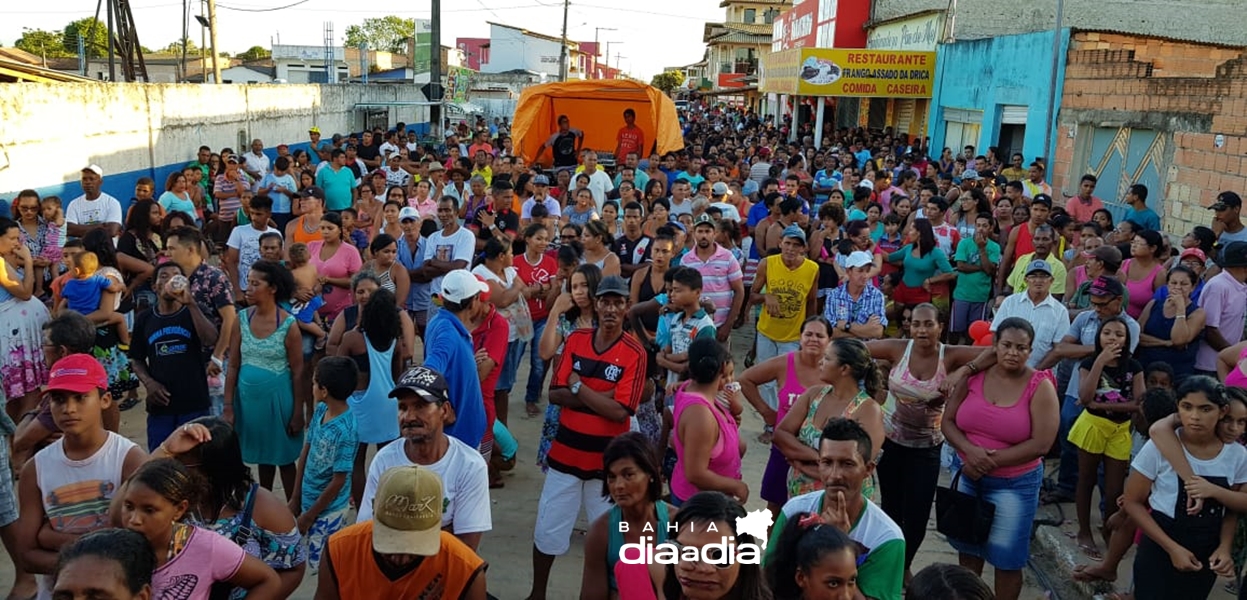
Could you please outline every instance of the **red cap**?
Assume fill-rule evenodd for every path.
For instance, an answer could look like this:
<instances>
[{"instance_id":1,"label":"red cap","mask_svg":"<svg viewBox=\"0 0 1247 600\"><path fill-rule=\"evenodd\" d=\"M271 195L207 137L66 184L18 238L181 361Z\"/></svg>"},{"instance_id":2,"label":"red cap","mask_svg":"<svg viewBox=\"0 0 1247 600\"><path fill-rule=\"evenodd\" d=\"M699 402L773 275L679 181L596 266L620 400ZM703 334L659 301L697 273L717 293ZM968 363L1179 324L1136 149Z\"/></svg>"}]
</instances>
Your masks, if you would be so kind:
<instances>
[{"instance_id":1,"label":"red cap","mask_svg":"<svg viewBox=\"0 0 1247 600\"><path fill-rule=\"evenodd\" d=\"M487 282L485 278L478 274L474 274L477 280L484 284L485 284L485 290L480 293L480 299L484 302L490 302L490 290Z\"/></svg>"},{"instance_id":2,"label":"red cap","mask_svg":"<svg viewBox=\"0 0 1247 600\"><path fill-rule=\"evenodd\" d=\"M79 353L66 356L55 363L52 367L48 383L46 387L46 391L67 391L77 393L85 393L95 389L108 389L108 383L107 374L101 364L91 355Z\"/></svg>"},{"instance_id":3,"label":"red cap","mask_svg":"<svg viewBox=\"0 0 1247 600\"><path fill-rule=\"evenodd\" d=\"M1179 262L1180 260L1189 256L1193 256L1202 262L1206 262L1207 258L1204 252L1198 248L1187 248L1179 255Z\"/></svg>"}]
</instances>

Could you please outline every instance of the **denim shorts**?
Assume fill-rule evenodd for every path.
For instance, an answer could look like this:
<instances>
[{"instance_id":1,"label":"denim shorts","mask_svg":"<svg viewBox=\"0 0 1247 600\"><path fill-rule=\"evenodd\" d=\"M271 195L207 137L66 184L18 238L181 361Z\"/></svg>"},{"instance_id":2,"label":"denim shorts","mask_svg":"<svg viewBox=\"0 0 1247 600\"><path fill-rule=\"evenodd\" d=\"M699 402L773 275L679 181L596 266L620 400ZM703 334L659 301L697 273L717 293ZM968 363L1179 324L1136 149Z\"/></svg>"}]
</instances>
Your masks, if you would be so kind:
<instances>
[{"instance_id":1,"label":"denim shorts","mask_svg":"<svg viewBox=\"0 0 1247 600\"><path fill-rule=\"evenodd\" d=\"M976 545L949 538L948 543L960 553L982 558L997 569L1011 571L1024 569L1028 560L1031 531L1039 500L1039 493L1043 478L1043 464L1027 472L1010 478L986 476L974 481L966 477L958 478L958 490L968 494L983 493L985 500L995 506L995 514L986 544ZM959 457L954 460L954 470L961 468L962 462Z\"/></svg>"},{"instance_id":2,"label":"denim shorts","mask_svg":"<svg viewBox=\"0 0 1247 600\"><path fill-rule=\"evenodd\" d=\"M516 382L518 369L523 359L526 346L529 343L522 340L516 340L508 343L507 352L497 381L495 385L495 390L501 390L510 391L514 386Z\"/></svg>"}]
</instances>

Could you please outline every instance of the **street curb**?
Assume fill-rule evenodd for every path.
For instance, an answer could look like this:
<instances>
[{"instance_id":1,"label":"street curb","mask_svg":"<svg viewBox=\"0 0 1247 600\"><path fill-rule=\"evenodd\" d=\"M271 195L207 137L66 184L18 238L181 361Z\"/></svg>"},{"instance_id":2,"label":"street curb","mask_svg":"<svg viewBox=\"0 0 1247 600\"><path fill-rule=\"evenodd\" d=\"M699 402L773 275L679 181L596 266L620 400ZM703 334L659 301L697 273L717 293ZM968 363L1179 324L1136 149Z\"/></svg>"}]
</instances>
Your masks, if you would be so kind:
<instances>
[{"instance_id":1,"label":"street curb","mask_svg":"<svg viewBox=\"0 0 1247 600\"><path fill-rule=\"evenodd\" d=\"M1084 561L1078 552L1076 544L1072 544L1065 533L1058 527L1043 524L1037 528L1033 541L1030 564L1044 584L1051 592L1051 597L1063 600L1092 600L1105 597L1106 594L1113 591L1112 584L1101 582L1092 584L1078 581L1073 578L1074 567Z\"/></svg>"}]
</instances>

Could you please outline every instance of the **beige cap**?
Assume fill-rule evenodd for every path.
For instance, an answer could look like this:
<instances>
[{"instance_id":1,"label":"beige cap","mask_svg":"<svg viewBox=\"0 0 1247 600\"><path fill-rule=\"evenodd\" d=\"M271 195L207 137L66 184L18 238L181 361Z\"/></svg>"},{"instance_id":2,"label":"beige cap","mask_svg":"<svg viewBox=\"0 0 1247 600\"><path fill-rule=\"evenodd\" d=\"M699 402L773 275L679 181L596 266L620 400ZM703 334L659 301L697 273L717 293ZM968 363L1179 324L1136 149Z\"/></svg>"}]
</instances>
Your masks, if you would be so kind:
<instances>
[{"instance_id":1,"label":"beige cap","mask_svg":"<svg viewBox=\"0 0 1247 600\"><path fill-rule=\"evenodd\" d=\"M381 475L374 500L373 549L381 554L403 554L431 556L439 553L444 499L442 483L438 475L430 469L412 465L391 468Z\"/></svg>"}]
</instances>

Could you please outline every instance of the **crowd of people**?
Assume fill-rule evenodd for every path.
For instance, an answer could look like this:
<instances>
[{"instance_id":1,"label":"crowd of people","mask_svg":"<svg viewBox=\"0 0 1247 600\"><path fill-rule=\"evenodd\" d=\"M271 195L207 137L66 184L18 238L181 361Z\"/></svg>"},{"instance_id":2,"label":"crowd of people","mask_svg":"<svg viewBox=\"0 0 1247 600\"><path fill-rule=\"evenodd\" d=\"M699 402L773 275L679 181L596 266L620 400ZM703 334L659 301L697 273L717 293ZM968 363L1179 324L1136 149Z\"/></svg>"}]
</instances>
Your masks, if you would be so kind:
<instances>
[{"instance_id":1,"label":"crowd of people","mask_svg":"<svg viewBox=\"0 0 1247 600\"><path fill-rule=\"evenodd\" d=\"M888 130L813 130L737 108L697 104L682 115L685 149L657 155L627 109L612 152L584 145L585 134L563 116L535 158L515 155L505 120L463 122L431 141L399 125L324 137L313 126L305 149L254 143L242 153L205 146L160 186L142 177L127 204L103 191L105 172L94 164L81 170L82 196L66 201L23 190L0 225L0 380L6 397L0 479L0 533L17 569L11 598L73 598L100 589L114 598L286 598L313 572L317 598L486 598L486 565L479 553L494 525L489 489L503 488L522 443L531 443L544 476L532 540L531 600L546 598L553 563L570 549L578 516L587 516L581 599L1019 598L1039 504L1075 502L1080 550L1092 559L1075 576L1109 582L1140 531L1134 567L1137 598L1207 597L1218 576L1239 576L1247 553L1247 492L1247 341L1247 234L1238 193L1219 193L1211 221L1171 243L1141 184L1109 202L1130 207L1118 220L1085 174L1074 197L1053 193L1044 158L938 147ZM961 562L911 572L938 495L937 520ZM752 439L740 426L747 405L766 423L756 442L770 447L761 480L742 478L742 460ZM634 544L698 550L668 564L636 565L622 556ZM508 426L514 387L523 386L523 417L542 420L540 439L517 440ZM755 497L764 501L775 522L765 541L737 527ZM147 449L119 434L120 413L144 403ZM712 551L725 537L766 546L758 561L736 561ZM1059 456L1057 481L1045 485L1043 460ZM951 489L938 489L942 464L955 472ZM994 567L994 591L979 578L986 563Z\"/></svg>"}]
</instances>

